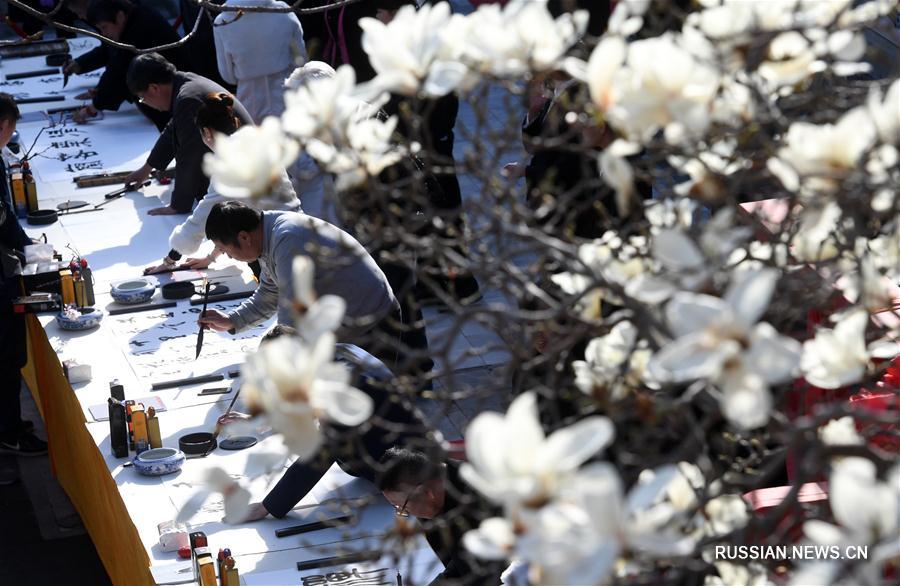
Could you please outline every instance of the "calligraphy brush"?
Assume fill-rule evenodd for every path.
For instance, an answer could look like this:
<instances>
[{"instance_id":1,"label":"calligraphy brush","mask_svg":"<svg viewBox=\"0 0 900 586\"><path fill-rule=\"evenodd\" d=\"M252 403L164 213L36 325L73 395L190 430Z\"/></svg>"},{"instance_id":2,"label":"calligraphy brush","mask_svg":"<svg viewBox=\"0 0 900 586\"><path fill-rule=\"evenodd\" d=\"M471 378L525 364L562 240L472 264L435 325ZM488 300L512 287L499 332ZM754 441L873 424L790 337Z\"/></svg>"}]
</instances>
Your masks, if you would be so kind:
<instances>
[{"instance_id":1,"label":"calligraphy brush","mask_svg":"<svg viewBox=\"0 0 900 586\"><path fill-rule=\"evenodd\" d=\"M63 78L63 83L62 87L65 88L69 81L70 76L70 72L66 69L69 64L72 60L71 55L67 55L67 57L62 66Z\"/></svg>"},{"instance_id":2,"label":"calligraphy brush","mask_svg":"<svg viewBox=\"0 0 900 586\"><path fill-rule=\"evenodd\" d=\"M205 326L200 323L196 346L195 361L199 356L202 348ZM204 300L202 310L200 314L201 318L205 316L209 297L210 285L209 280L205 280L205 285Z\"/></svg>"},{"instance_id":3,"label":"calligraphy brush","mask_svg":"<svg viewBox=\"0 0 900 586\"><path fill-rule=\"evenodd\" d=\"M227 416L232 410L240 393L242 387L240 385L235 392L234 396L231 401L226 411L220 418L221 419ZM223 426L218 421L213 432L213 438L217 438Z\"/></svg>"}]
</instances>

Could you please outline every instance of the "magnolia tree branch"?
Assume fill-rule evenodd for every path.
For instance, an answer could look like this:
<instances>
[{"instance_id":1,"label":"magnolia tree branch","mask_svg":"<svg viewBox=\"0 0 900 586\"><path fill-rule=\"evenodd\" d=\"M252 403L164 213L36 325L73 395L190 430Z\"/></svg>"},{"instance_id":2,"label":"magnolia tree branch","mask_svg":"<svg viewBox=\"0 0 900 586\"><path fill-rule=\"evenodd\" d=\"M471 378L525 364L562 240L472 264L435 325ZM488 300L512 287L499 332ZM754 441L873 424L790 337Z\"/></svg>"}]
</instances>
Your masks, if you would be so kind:
<instances>
[{"instance_id":1,"label":"magnolia tree branch","mask_svg":"<svg viewBox=\"0 0 900 586\"><path fill-rule=\"evenodd\" d=\"M65 5L68 0L63 0L49 12L43 12L32 7L20 0L8 0L8 4L16 7L26 13L58 29L97 39L105 44L118 49L130 51L139 54L164 51L180 47L188 43L192 39L199 27L200 20L206 16L205 12L224 12L295 13L300 15L320 13L331 9L338 8L357 3L362 0L337 0L324 6L311 8L301 8L302 4L310 0L297 0L291 5L287 7L264 7L222 6L206 0L193 0L201 9L191 30L178 41L150 48L140 49L132 45L111 39L93 30L57 22L53 18Z\"/></svg>"}]
</instances>

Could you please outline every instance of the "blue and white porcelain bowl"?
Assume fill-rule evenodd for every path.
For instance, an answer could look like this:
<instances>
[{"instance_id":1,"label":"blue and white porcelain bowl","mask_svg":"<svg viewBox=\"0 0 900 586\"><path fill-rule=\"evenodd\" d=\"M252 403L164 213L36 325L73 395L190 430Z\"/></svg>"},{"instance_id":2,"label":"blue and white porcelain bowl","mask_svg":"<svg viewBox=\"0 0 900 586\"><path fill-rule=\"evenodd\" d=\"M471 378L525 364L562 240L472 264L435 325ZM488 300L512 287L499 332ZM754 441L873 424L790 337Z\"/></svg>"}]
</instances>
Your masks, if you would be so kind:
<instances>
[{"instance_id":1,"label":"blue and white porcelain bowl","mask_svg":"<svg viewBox=\"0 0 900 586\"><path fill-rule=\"evenodd\" d=\"M142 278L117 283L112 285L111 290L111 294L114 300L121 304L137 304L149 301L152 297L155 291L156 286L154 282L148 279Z\"/></svg>"},{"instance_id":2,"label":"blue and white porcelain bowl","mask_svg":"<svg viewBox=\"0 0 900 586\"><path fill-rule=\"evenodd\" d=\"M103 311L93 308L77 308L64 311L56 315L56 320L59 326L64 330L77 331L89 330L99 325L103 316Z\"/></svg>"},{"instance_id":3,"label":"blue and white porcelain bowl","mask_svg":"<svg viewBox=\"0 0 900 586\"><path fill-rule=\"evenodd\" d=\"M185 456L183 452L173 448L164 447L147 450L136 456L133 460L133 467L141 474L149 476L159 476L178 472L181 468L185 460Z\"/></svg>"}]
</instances>

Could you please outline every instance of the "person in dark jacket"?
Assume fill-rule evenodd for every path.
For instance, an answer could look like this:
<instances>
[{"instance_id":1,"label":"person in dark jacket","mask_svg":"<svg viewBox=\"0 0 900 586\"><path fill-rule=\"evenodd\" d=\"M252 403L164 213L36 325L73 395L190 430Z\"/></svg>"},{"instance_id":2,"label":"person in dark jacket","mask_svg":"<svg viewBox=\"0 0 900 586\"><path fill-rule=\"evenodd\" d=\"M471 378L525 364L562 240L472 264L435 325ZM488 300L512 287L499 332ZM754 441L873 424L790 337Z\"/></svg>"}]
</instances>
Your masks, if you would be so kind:
<instances>
[{"instance_id":1,"label":"person in dark jacket","mask_svg":"<svg viewBox=\"0 0 900 586\"><path fill-rule=\"evenodd\" d=\"M127 78L128 87L143 103L157 110L171 112L172 116L153 148L145 164L125 178L126 184L143 182L149 177L152 170L165 170L172 160L176 161L175 183L170 205L150 210L151 215L185 214L191 211L194 201L203 198L209 186L209 179L202 170L202 157L210 151L203 142L200 130L196 122L196 116L205 96L228 91L220 85L199 75L179 71L158 53L147 53L134 58L129 68ZM253 124L245 108L235 99L232 108L242 124Z\"/></svg>"},{"instance_id":2,"label":"person in dark jacket","mask_svg":"<svg viewBox=\"0 0 900 586\"><path fill-rule=\"evenodd\" d=\"M27 362L26 327L24 315L14 312L12 300L23 294L21 279L21 269L24 247L33 243L25 233L8 201L5 167L0 163L0 188L4 193L0 194L0 454L31 456L46 454L47 444L33 434L28 423L22 420L20 402L21 382L21 369ZM16 103L9 94L0 93L0 149L7 145L15 129L19 113ZM0 470L0 483L8 483L15 478L6 470Z\"/></svg>"},{"instance_id":3,"label":"person in dark jacket","mask_svg":"<svg viewBox=\"0 0 900 586\"><path fill-rule=\"evenodd\" d=\"M367 352L352 344L337 344L334 360L351 368L355 387L369 395L373 400L375 411L368 421L353 429L332 423L323 424L322 429L325 439L316 457L308 462L295 461L261 503L251 504L249 514L244 521L253 521L269 515L279 518L284 517L317 484L335 461L346 473L375 483L380 460L388 449L396 445L405 445L437 454L437 443L428 438L426 427L409 408L388 390L388 384L394 375L383 363ZM278 325L263 338L262 344L281 335L296 335L296 330L289 326ZM228 418L220 419L221 424L248 416L232 413Z\"/></svg>"},{"instance_id":4,"label":"person in dark jacket","mask_svg":"<svg viewBox=\"0 0 900 586\"><path fill-rule=\"evenodd\" d=\"M422 452L404 447L393 447L386 451L380 462L382 471L378 479L378 488L395 508L398 516L414 516L423 522L426 539L444 565L446 569L432 581L431 585L477 585L498 584L506 563L479 560L467 551L463 544L463 537L467 531L476 529L484 519L501 515L501 511L478 494L460 477L458 463L451 461L441 462Z\"/></svg>"},{"instance_id":5,"label":"person in dark jacket","mask_svg":"<svg viewBox=\"0 0 900 586\"><path fill-rule=\"evenodd\" d=\"M87 19L106 37L114 41L135 46L141 50L178 42L179 36L163 16L153 9L141 4L134 4L129 0L94 0L88 6ZM73 74L86 73L106 67L95 89L89 92L92 103L80 109L73 117L80 123L97 116L100 110L117 111L124 101L133 102L137 100L126 85L126 75L130 64L136 54L129 50L120 49L105 43L71 61L64 67L64 71ZM170 117L169 112L158 111L138 103L138 108L162 131ZM160 53L178 67L183 67L182 52L179 47Z\"/></svg>"},{"instance_id":6,"label":"person in dark jacket","mask_svg":"<svg viewBox=\"0 0 900 586\"><path fill-rule=\"evenodd\" d=\"M423 148L419 156L428 172L432 173L440 188L428 202L432 208L429 212L440 217L444 228L436 231L435 236L441 239L457 254L464 257L465 251L461 243L465 232L460 185L455 171L454 148L455 137L454 130L459 109L459 98L452 93L445 96L429 99L412 99L394 94L383 107L386 114L399 116L398 131L407 141L420 143ZM435 258L422 257L419 261L420 271L429 273L431 282L455 300L463 303L475 301L479 295L479 284L471 273L458 266L443 267ZM392 21L399 9L405 6L417 6L416 0L375 0L376 18L386 24ZM417 284L416 298L421 302L427 304L436 302L437 298L420 280Z\"/></svg>"}]
</instances>

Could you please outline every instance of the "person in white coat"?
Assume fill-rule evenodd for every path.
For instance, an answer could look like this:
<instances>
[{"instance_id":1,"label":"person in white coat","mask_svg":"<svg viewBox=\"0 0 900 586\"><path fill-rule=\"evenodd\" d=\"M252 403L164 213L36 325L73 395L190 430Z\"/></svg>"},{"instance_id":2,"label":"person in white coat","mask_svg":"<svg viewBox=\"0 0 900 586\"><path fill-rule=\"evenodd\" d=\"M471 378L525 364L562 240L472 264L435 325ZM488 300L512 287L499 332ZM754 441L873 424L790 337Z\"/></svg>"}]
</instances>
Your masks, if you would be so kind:
<instances>
[{"instance_id":1,"label":"person in white coat","mask_svg":"<svg viewBox=\"0 0 900 586\"><path fill-rule=\"evenodd\" d=\"M170 251L160 264L146 269L143 274L154 274L171 268L184 256L195 253L200 247L205 238L205 225L210 211L216 203L236 199L222 196L211 185L205 196L197 205L187 219L173 230L169 240ZM233 109L234 99L229 93L205 95L203 102L197 113L197 122L203 141L209 149L215 151L215 137L217 133L229 135L237 131L241 124ZM286 171L280 183L266 201L272 203L266 207L273 209L302 212L301 206ZM196 269L208 267L219 255L220 251L214 249L208 256L184 259L183 264Z\"/></svg>"},{"instance_id":2,"label":"person in white coat","mask_svg":"<svg viewBox=\"0 0 900 586\"><path fill-rule=\"evenodd\" d=\"M284 110L284 81L296 67L304 64L308 59L301 24L293 12L281 13L242 11L224 11L215 18L213 27L219 72L226 81L237 86L236 96L248 111L257 125L267 116L280 116ZM223 6L240 7L288 8L287 4L279 0L227 0Z\"/></svg>"}]
</instances>

